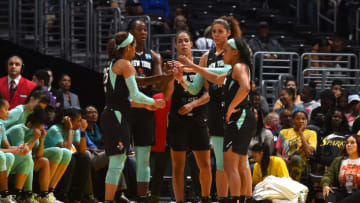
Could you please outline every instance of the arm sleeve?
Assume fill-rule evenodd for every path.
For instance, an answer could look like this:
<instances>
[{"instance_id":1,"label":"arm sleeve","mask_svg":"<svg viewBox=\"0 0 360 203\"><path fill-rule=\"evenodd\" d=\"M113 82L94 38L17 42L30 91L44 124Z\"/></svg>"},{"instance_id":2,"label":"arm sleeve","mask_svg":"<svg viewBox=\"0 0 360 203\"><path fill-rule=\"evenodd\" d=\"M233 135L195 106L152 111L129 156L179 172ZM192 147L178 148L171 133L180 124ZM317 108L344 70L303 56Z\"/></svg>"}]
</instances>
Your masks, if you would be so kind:
<instances>
[{"instance_id":1,"label":"arm sleeve","mask_svg":"<svg viewBox=\"0 0 360 203\"><path fill-rule=\"evenodd\" d=\"M137 103L147 104L150 105L154 104L154 99L149 97L148 97L139 91L138 87L136 83L135 76L135 74L132 74L131 76L125 79L126 84L128 89L129 89L130 97L133 100Z\"/></svg>"},{"instance_id":2,"label":"arm sleeve","mask_svg":"<svg viewBox=\"0 0 360 203\"><path fill-rule=\"evenodd\" d=\"M203 86L205 81L205 78L199 74L196 74L194 78L193 82L187 82L185 88L189 93L193 95L197 95L199 93Z\"/></svg>"},{"instance_id":3,"label":"arm sleeve","mask_svg":"<svg viewBox=\"0 0 360 203\"><path fill-rule=\"evenodd\" d=\"M19 119L22 113L22 112L19 108L15 108L11 110L10 111L7 119L3 121L3 122L5 126L5 128L10 128L8 127L16 124L16 123Z\"/></svg>"},{"instance_id":4,"label":"arm sleeve","mask_svg":"<svg viewBox=\"0 0 360 203\"><path fill-rule=\"evenodd\" d=\"M204 84L205 78L199 74L196 74L194 79L192 83L188 82L187 83L185 89L193 95L197 95L200 91L202 88ZM210 71L219 75L223 74L227 72L228 72L231 67L232 66L227 66L223 68L207 68L206 70Z\"/></svg>"}]
</instances>

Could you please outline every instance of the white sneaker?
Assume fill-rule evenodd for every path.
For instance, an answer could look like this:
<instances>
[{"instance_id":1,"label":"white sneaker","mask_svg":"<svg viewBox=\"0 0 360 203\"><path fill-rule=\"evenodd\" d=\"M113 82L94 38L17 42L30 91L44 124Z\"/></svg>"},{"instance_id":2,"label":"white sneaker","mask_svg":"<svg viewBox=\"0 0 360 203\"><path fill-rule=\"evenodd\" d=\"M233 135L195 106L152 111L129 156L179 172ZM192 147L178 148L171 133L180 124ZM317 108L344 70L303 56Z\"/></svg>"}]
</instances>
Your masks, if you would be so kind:
<instances>
[{"instance_id":1,"label":"white sneaker","mask_svg":"<svg viewBox=\"0 0 360 203\"><path fill-rule=\"evenodd\" d=\"M0 197L0 202L3 203L16 203L16 201L12 195L9 195L5 197L4 198Z\"/></svg>"},{"instance_id":2,"label":"white sneaker","mask_svg":"<svg viewBox=\"0 0 360 203\"><path fill-rule=\"evenodd\" d=\"M58 203L64 203L61 201L57 200L55 196L54 197L54 192L53 194L52 192L48 194L49 197L53 202Z\"/></svg>"}]
</instances>

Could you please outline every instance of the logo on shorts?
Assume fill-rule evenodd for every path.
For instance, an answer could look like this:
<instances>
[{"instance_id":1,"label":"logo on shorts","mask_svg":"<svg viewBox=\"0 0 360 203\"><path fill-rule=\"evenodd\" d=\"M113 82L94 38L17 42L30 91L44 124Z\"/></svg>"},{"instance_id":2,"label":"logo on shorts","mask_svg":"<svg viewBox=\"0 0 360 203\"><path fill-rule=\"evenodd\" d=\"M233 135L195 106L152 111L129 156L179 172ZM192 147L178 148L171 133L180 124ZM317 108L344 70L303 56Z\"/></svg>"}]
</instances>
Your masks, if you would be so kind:
<instances>
[{"instance_id":1,"label":"logo on shorts","mask_svg":"<svg viewBox=\"0 0 360 203\"><path fill-rule=\"evenodd\" d=\"M226 146L225 148L227 149L231 147L232 145L232 141L230 141Z\"/></svg>"},{"instance_id":2,"label":"logo on shorts","mask_svg":"<svg viewBox=\"0 0 360 203\"><path fill-rule=\"evenodd\" d=\"M124 148L124 146L122 142L120 141L119 140L117 147L119 150L123 150Z\"/></svg>"}]
</instances>

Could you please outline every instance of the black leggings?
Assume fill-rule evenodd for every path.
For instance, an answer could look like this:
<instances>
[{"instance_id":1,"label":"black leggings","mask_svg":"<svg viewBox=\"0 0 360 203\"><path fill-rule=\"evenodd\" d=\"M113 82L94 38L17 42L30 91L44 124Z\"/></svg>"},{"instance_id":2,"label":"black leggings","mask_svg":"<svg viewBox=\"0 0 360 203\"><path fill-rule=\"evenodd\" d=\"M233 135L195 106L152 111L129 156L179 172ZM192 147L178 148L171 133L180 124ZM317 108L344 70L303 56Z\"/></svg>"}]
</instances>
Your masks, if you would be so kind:
<instances>
[{"instance_id":1,"label":"black leggings","mask_svg":"<svg viewBox=\"0 0 360 203\"><path fill-rule=\"evenodd\" d=\"M167 168L169 164L170 158L170 153L168 149L167 149L163 152L152 152L152 156L154 156L155 160L155 165L153 170L153 174L151 182L151 195L154 196L160 196L162 181L163 183L163 177Z\"/></svg>"},{"instance_id":2,"label":"black leggings","mask_svg":"<svg viewBox=\"0 0 360 203\"><path fill-rule=\"evenodd\" d=\"M88 186L89 179L90 175L91 165L90 158L86 154L74 153L72 156L71 160L66 171L62 177L56 189L55 193L61 196L66 196L73 200L82 200L83 197Z\"/></svg>"}]
</instances>

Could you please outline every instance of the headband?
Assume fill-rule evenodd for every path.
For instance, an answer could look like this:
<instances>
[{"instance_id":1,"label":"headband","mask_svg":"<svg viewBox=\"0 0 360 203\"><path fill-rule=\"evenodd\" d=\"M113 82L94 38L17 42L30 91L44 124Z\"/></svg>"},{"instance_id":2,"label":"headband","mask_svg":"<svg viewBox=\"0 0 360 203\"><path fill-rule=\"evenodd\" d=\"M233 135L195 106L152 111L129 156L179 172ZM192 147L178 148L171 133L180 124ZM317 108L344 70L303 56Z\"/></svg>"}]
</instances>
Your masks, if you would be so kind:
<instances>
[{"instance_id":1,"label":"headband","mask_svg":"<svg viewBox=\"0 0 360 203\"><path fill-rule=\"evenodd\" d=\"M235 41L234 38L232 38L227 41L227 42L233 49L237 49L237 46Z\"/></svg>"},{"instance_id":2,"label":"headband","mask_svg":"<svg viewBox=\"0 0 360 203\"><path fill-rule=\"evenodd\" d=\"M117 45L117 49L123 48L127 46L132 43L134 38L132 34L130 33L129 33L127 38L119 45Z\"/></svg>"}]
</instances>

